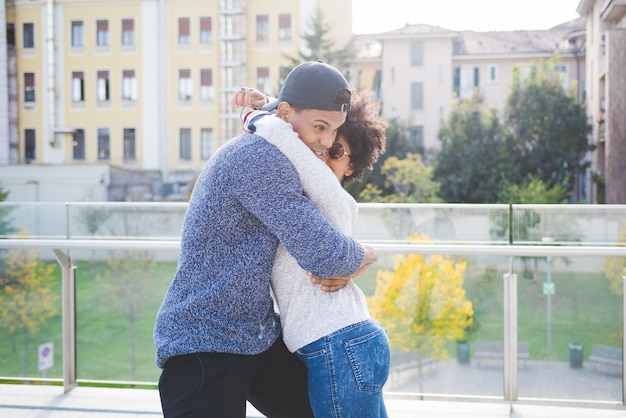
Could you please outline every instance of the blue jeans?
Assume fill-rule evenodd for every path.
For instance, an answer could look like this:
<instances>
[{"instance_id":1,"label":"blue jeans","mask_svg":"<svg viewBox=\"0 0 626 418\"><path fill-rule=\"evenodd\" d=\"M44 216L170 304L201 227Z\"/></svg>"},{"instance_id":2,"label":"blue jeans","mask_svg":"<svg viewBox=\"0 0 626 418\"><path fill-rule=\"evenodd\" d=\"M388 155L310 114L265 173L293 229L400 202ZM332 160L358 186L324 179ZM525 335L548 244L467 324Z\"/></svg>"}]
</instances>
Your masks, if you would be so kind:
<instances>
[{"instance_id":1,"label":"blue jeans","mask_svg":"<svg viewBox=\"0 0 626 418\"><path fill-rule=\"evenodd\" d=\"M382 388L388 378L390 365L390 350L386 332L378 322L370 319L344 328L326 336L297 350L296 354L307 366L309 400L316 418L349 418L388 418L383 398Z\"/></svg>"}]
</instances>

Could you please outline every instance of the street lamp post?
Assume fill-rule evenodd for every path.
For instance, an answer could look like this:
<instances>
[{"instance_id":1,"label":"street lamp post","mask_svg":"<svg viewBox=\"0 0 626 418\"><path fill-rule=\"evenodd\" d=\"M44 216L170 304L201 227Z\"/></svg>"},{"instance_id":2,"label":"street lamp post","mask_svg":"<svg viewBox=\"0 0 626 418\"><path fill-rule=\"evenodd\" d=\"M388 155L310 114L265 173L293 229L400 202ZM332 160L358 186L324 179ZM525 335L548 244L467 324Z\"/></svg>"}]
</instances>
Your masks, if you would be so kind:
<instances>
[{"instance_id":1,"label":"street lamp post","mask_svg":"<svg viewBox=\"0 0 626 418\"><path fill-rule=\"evenodd\" d=\"M551 256L548 255L546 258L546 281L543 287L543 291L546 296L547 316L547 351L550 352L551 350L551 298L554 293L555 288L554 284L551 279ZM550 237L543 237L541 242L549 243L554 241L554 239Z\"/></svg>"}]
</instances>

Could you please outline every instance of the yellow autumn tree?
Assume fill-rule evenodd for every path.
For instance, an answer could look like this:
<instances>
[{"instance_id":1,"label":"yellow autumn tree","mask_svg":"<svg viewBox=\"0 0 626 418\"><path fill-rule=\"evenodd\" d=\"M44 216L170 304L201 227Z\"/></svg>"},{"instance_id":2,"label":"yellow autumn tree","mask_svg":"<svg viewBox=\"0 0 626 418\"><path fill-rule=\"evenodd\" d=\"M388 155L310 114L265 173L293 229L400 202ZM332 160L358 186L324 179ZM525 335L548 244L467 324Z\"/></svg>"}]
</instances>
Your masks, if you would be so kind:
<instances>
[{"instance_id":1,"label":"yellow autumn tree","mask_svg":"<svg viewBox=\"0 0 626 418\"><path fill-rule=\"evenodd\" d=\"M19 248L7 250L0 279L0 309L2 322L7 328L13 343L14 350L16 350L15 338L20 332L23 337L25 377L29 375L30 365L29 359L30 343L29 338L32 333L38 332L42 323L58 312L56 304L58 296L52 289L55 279L54 271L55 264L42 262L39 258L38 252ZM22 230L18 232L18 236L25 236L28 231Z\"/></svg>"},{"instance_id":2,"label":"yellow autumn tree","mask_svg":"<svg viewBox=\"0 0 626 418\"><path fill-rule=\"evenodd\" d=\"M419 374L421 387L423 357L429 357L433 359L443 359L450 356L445 347L447 342L462 339L466 329L471 328L474 313L471 301L467 300L463 285L466 262L453 262L448 256L435 255L427 257L422 254L400 255L394 260L394 271L378 271L377 276L377 283L374 295L368 298L368 304L373 316L383 324L388 331L391 348L405 352L414 352L419 354ZM408 240L424 242L429 237L413 236Z\"/></svg>"},{"instance_id":3,"label":"yellow autumn tree","mask_svg":"<svg viewBox=\"0 0 626 418\"><path fill-rule=\"evenodd\" d=\"M623 257L607 257L604 262L603 265L606 275L610 282L610 288L613 293L620 295L623 293L623 276L626 275L626 259ZM623 242L626 242L626 219L621 219L620 222L618 234L618 240L620 244L616 246L624 246Z\"/></svg>"}]
</instances>

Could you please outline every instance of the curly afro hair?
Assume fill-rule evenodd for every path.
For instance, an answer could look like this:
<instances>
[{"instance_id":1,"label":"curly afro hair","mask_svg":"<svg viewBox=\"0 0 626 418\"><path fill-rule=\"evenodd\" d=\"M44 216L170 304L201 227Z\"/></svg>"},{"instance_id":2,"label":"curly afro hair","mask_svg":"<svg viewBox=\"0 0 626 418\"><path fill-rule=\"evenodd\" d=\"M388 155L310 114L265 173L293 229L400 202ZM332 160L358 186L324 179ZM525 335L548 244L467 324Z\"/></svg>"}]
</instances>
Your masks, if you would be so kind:
<instances>
[{"instance_id":1,"label":"curly afro hair","mask_svg":"<svg viewBox=\"0 0 626 418\"><path fill-rule=\"evenodd\" d=\"M366 170L371 170L381 154L384 154L386 146L386 123L379 118L379 112L380 106L378 102L371 101L371 92L357 92L353 90L350 109L347 114L346 121L338 130L337 136L345 139L350 148L350 160L353 170L351 176L345 176L342 182L343 186L361 179Z\"/></svg>"}]
</instances>

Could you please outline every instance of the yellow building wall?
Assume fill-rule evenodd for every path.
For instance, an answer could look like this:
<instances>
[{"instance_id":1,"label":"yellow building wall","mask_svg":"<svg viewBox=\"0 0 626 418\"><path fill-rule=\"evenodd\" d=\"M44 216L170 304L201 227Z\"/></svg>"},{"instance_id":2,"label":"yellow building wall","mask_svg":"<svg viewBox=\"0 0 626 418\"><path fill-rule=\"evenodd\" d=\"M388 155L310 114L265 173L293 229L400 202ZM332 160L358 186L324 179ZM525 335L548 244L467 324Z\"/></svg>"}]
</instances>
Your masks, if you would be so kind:
<instances>
[{"instance_id":1,"label":"yellow building wall","mask_svg":"<svg viewBox=\"0 0 626 418\"><path fill-rule=\"evenodd\" d=\"M141 39L141 18L140 3L129 1L112 4L94 3L81 4L71 3L63 6L62 17L62 36L63 85L58 87L61 91L60 96L64 98L63 103L65 118L65 125L85 130L85 162L91 164L98 162L97 135L98 128L110 128L110 163L119 166L131 166L143 168L142 149L143 145L141 125L143 92L140 80L143 71L141 58L142 50L142 43L149 41ZM132 104L122 101L122 72L126 69L134 69L137 80L137 102ZM123 128L134 128L136 133L136 162L123 161ZM132 18L135 22L135 47L122 47L121 38L121 23L123 18ZM110 96L108 102L98 102L96 97L97 85L97 71L109 71L109 88ZM84 75L84 102L73 102L71 96L72 74L76 71L82 71ZM84 47L71 47L71 22L75 20L82 20L84 27ZM109 38L109 46L96 46L96 20L108 20ZM65 161L72 162L72 147L65 147ZM71 136L67 135L65 141L71 141Z\"/></svg>"},{"instance_id":2,"label":"yellow building wall","mask_svg":"<svg viewBox=\"0 0 626 418\"><path fill-rule=\"evenodd\" d=\"M168 130L169 148L166 152L169 166L174 170L199 170L206 161L201 158L200 139L201 128L212 128L214 135L213 148L216 149L219 136L220 99L219 94L220 79L219 40L219 27L220 17L218 0L200 1L172 1L168 6L168 43L166 48L170 65L167 69L168 88L167 93L168 111L171 116ZM201 69L211 69L213 85L215 93L214 100L205 102L201 101L199 95ZM180 69L190 70L193 87L191 101L179 101L178 81ZM181 128L190 128L192 135L192 160L184 161L179 158L179 137ZM200 17L210 17L213 31L213 44L200 44ZM178 18L189 18L191 42L186 45L178 45Z\"/></svg>"},{"instance_id":3,"label":"yellow building wall","mask_svg":"<svg viewBox=\"0 0 626 418\"><path fill-rule=\"evenodd\" d=\"M24 163L24 133L26 129L34 129L36 133L36 154L34 162L41 162L43 158L43 152L47 139L44 134L42 115L46 101L46 92L43 86L45 75L43 69L44 65L41 54L37 52L43 49L45 36L43 30L41 9L32 7L26 7L18 10L7 8L7 22L13 22L15 27L16 59L16 91L18 99L17 115L18 119L18 158L20 163ZM24 73L35 73L35 103L24 103ZM33 23L35 30L35 39L34 48L23 49L23 23Z\"/></svg>"},{"instance_id":4,"label":"yellow building wall","mask_svg":"<svg viewBox=\"0 0 626 418\"><path fill-rule=\"evenodd\" d=\"M37 129L37 162L48 164L107 164L134 169L159 169L165 172L198 172L206 160L201 156L200 131L204 128L213 129L215 150L224 140L224 114L234 114L228 102L229 91L240 86L230 86L222 79L225 53L220 37L223 17L220 13L221 0L169 0L165 2L144 0L59 0L54 3L56 29L55 50L57 112L55 125L85 130L85 160L73 160L72 134L57 134L60 145L50 147L46 133L48 129L45 71L47 49L45 43L46 3L18 0L7 6L7 21L15 24L17 44L22 41L21 26L23 22L34 22L36 41L34 50L28 53L17 51L18 93L22 94L23 72L33 71L36 75L36 101L32 108L24 108L23 99L18 99L20 144L23 148L23 132L25 128ZM337 37L337 48L345 46L351 35L351 0L233 0L233 5L242 6L241 25L235 29L244 37L242 55L244 74L241 85L256 86L257 67L269 67L272 90L266 93L277 95L281 67L290 65L285 55L296 57L303 46L301 36L311 18L308 14L320 6L326 20L332 21L332 34ZM121 101L122 73L126 69L134 69L137 82L137 101L133 103ZM199 99L200 71L204 68L212 69L214 101L203 102ZM178 95L178 79L180 69L190 69L193 88L191 101L180 101ZM125 161L123 157L123 128L134 128L136 135L136 161ZM192 160L186 161L179 159L179 137L181 128L190 128L192 133ZM269 15L270 42L262 45L256 42L256 17L259 13ZM110 128L110 158L107 162L98 159L98 128ZM110 101L97 102L97 71L109 71ZM286 13L291 15L292 35L290 42L278 42L278 15ZM199 29L201 16L212 17L213 45L199 44ZM84 74L84 102L72 102L72 74L76 70ZM122 19L134 19L135 46L121 46ZM82 20L84 29L84 47L71 48L71 20ZM96 20L108 19L109 47L96 47ZM189 17L191 41L189 45L177 45L179 17Z\"/></svg>"},{"instance_id":5,"label":"yellow building wall","mask_svg":"<svg viewBox=\"0 0 626 418\"><path fill-rule=\"evenodd\" d=\"M291 63L285 56L297 57L301 46L301 34L304 30L300 23L301 5L299 1L293 1L287 2L279 0L270 0L261 2L248 2L247 27L247 64L249 85L256 88L257 67L270 67L271 90L264 93L277 97L279 88L280 68ZM257 43L256 38L256 21L258 15L269 15L270 43ZM278 42L278 22L280 14L287 14L291 15L292 31L291 42Z\"/></svg>"}]
</instances>

